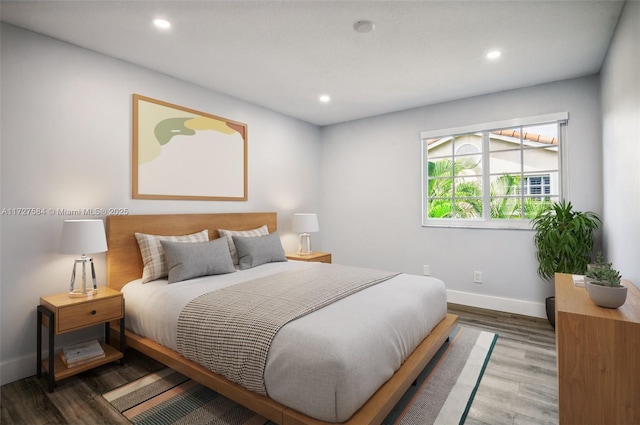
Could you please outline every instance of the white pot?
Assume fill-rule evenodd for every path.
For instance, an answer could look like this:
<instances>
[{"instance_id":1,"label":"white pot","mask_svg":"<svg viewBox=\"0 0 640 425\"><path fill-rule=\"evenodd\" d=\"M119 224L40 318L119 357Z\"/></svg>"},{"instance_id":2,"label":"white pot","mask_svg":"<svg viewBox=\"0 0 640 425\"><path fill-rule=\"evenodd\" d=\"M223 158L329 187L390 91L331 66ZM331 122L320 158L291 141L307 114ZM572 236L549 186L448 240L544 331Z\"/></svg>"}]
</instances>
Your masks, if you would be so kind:
<instances>
[{"instance_id":1,"label":"white pot","mask_svg":"<svg viewBox=\"0 0 640 425\"><path fill-rule=\"evenodd\" d=\"M586 281L586 289L591 299L596 305L607 308L617 308L621 306L625 303L627 295L627 286L622 286L618 287L604 286L594 284L590 281Z\"/></svg>"}]
</instances>

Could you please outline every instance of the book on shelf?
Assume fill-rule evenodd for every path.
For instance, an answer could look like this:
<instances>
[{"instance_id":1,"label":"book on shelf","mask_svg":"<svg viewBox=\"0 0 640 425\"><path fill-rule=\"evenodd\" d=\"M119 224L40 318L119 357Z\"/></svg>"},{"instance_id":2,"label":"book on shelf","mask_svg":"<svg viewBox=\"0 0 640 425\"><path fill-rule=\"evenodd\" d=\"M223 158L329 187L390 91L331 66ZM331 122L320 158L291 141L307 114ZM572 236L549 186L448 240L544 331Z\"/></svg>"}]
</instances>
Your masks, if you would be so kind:
<instances>
[{"instance_id":1,"label":"book on shelf","mask_svg":"<svg viewBox=\"0 0 640 425\"><path fill-rule=\"evenodd\" d=\"M104 357L105 357L105 353L100 343L96 340L92 340L63 347L60 352L60 356L64 364L70 367Z\"/></svg>"},{"instance_id":2,"label":"book on shelf","mask_svg":"<svg viewBox=\"0 0 640 425\"><path fill-rule=\"evenodd\" d=\"M104 352L91 357L86 357L80 360L76 360L72 362L67 361L63 351L60 351L59 354L60 359L62 360L63 364L69 368L77 366L86 363L102 358L103 358L107 355Z\"/></svg>"}]
</instances>

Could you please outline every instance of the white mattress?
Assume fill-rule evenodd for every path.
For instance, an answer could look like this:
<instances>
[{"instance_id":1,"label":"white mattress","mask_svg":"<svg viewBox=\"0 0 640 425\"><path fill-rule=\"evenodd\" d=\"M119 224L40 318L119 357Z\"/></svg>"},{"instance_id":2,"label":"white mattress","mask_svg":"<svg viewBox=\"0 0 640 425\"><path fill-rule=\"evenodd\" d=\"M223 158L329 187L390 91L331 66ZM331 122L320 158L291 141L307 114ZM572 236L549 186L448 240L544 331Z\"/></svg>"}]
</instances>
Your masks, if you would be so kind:
<instances>
[{"instance_id":1,"label":"white mattress","mask_svg":"<svg viewBox=\"0 0 640 425\"><path fill-rule=\"evenodd\" d=\"M277 334L270 348L264 375L267 392L270 398L312 417L329 422L341 422L349 418L400 366L416 347L446 315L446 293L444 283L434 278L403 274L359 292L287 324ZM331 267L325 264L289 261L267 264L251 269L223 275L203 277L169 285L165 279L141 284L140 279L129 283L122 289L126 302L126 321L128 329L177 351L176 336L177 320L182 309L190 300L200 295L229 285L294 268L311 267Z\"/></svg>"}]
</instances>

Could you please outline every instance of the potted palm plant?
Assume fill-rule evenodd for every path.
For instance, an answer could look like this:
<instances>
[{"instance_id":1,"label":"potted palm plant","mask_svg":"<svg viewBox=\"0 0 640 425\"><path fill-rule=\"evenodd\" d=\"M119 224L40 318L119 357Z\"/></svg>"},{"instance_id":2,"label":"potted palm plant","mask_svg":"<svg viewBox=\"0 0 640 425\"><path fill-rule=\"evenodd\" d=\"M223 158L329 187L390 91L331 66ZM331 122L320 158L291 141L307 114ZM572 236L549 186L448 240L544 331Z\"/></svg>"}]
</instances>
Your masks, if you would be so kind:
<instances>
[{"instance_id":1,"label":"potted palm plant","mask_svg":"<svg viewBox=\"0 0 640 425\"><path fill-rule=\"evenodd\" d=\"M537 271L540 277L548 281L552 281L555 273L585 274L587 267L591 260L591 254L594 242L594 232L602 225L597 213L574 211L571 202L563 201L552 203L550 209L543 211L532 220L532 226L535 231L534 242L537 249L536 256L539 263ZM546 301L546 311L549 322L555 329L555 297L549 297Z\"/></svg>"},{"instance_id":2,"label":"potted palm plant","mask_svg":"<svg viewBox=\"0 0 640 425\"><path fill-rule=\"evenodd\" d=\"M620 273L612 267L612 263L605 263L601 253L598 253L595 264L587 269L585 279L585 285L590 298L596 305L607 308L617 308L623 305L626 300L627 294L627 288L620 283L621 279Z\"/></svg>"}]
</instances>

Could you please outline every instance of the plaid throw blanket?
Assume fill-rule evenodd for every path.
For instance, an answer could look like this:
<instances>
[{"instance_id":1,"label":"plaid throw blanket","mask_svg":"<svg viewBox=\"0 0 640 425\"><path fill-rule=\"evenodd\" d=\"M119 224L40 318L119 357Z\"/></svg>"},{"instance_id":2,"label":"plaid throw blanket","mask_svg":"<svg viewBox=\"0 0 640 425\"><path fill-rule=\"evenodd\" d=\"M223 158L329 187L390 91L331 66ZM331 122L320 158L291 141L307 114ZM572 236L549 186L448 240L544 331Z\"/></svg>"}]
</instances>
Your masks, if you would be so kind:
<instances>
[{"instance_id":1,"label":"plaid throw blanket","mask_svg":"<svg viewBox=\"0 0 640 425\"><path fill-rule=\"evenodd\" d=\"M283 272L235 285L205 294L194 299L183 310L178 318L177 339L178 351L185 357L230 380L254 392L265 395L264 370L270 345L278 330L288 322L312 312L356 292L400 274L338 265L323 265L317 267Z\"/></svg>"}]
</instances>

